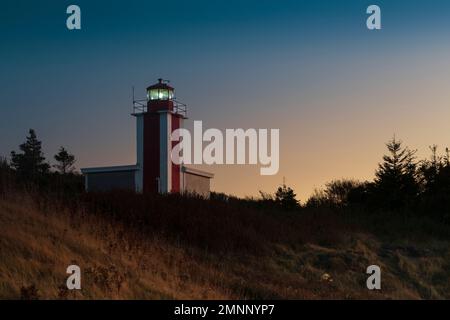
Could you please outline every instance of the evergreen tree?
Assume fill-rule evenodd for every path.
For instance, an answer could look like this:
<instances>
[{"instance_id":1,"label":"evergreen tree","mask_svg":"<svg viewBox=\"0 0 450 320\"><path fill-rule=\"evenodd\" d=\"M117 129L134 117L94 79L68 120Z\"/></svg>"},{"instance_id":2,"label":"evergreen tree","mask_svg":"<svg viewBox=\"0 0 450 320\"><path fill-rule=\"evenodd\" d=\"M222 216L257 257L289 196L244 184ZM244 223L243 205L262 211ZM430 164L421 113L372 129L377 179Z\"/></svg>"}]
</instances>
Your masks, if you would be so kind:
<instances>
[{"instance_id":1,"label":"evergreen tree","mask_svg":"<svg viewBox=\"0 0 450 320\"><path fill-rule=\"evenodd\" d=\"M448 147L446 149L446 153L444 157L444 163L446 167L450 167L450 151Z\"/></svg>"},{"instance_id":2,"label":"evergreen tree","mask_svg":"<svg viewBox=\"0 0 450 320\"><path fill-rule=\"evenodd\" d=\"M19 146L21 153L17 153L14 151L11 152L11 167L16 170L19 175L24 178L30 179L34 179L41 175L48 173L50 167L48 163L45 162L45 158L42 149L42 143L37 138L35 131L33 129L29 129L29 134L26 138L26 142Z\"/></svg>"},{"instance_id":3,"label":"evergreen tree","mask_svg":"<svg viewBox=\"0 0 450 320\"><path fill-rule=\"evenodd\" d=\"M10 179L10 168L7 159L1 156L0 157L0 195L1 197L8 188L7 187L7 186Z\"/></svg>"},{"instance_id":4,"label":"evergreen tree","mask_svg":"<svg viewBox=\"0 0 450 320\"><path fill-rule=\"evenodd\" d=\"M445 165L445 160L437 154L437 147L438 146L434 145L430 147L431 152L431 156L429 160L423 160L419 166L420 178L422 185L424 193L430 193L435 192L436 186L440 173Z\"/></svg>"},{"instance_id":5,"label":"evergreen tree","mask_svg":"<svg viewBox=\"0 0 450 320\"><path fill-rule=\"evenodd\" d=\"M381 201L391 207L398 207L405 204L417 196L419 189L417 179L417 164L415 161L415 155L416 151L412 151L408 147L402 148L402 142L394 138L386 144L389 154L383 157L383 163L379 164L378 169L375 174L375 186L378 193L381 197L378 201Z\"/></svg>"},{"instance_id":6,"label":"evergreen tree","mask_svg":"<svg viewBox=\"0 0 450 320\"><path fill-rule=\"evenodd\" d=\"M430 148L432 154L429 160L422 161L419 170L423 187L423 193L427 195L436 195L440 193L448 193L450 190L450 166L449 162L448 147L446 150L446 154L442 156L437 155L437 146L435 145Z\"/></svg>"},{"instance_id":7,"label":"evergreen tree","mask_svg":"<svg viewBox=\"0 0 450 320\"><path fill-rule=\"evenodd\" d=\"M8 161L5 157L1 156L0 157L0 171L8 171L10 168Z\"/></svg>"},{"instance_id":8,"label":"evergreen tree","mask_svg":"<svg viewBox=\"0 0 450 320\"><path fill-rule=\"evenodd\" d=\"M73 172L74 168L75 159L74 155L70 154L64 147L60 147L59 151L54 157L54 159L59 163L53 166L58 169L58 170L61 174L65 174Z\"/></svg>"},{"instance_id":9,"label":"evergreen tree","mask_svg":"<svg viewBox=\"0 0 450 320\"><path fill-rule=\"evenodd\" d=\"M275 194L275 200L283 209L288 210L292 210L298 207L299 207L299 203L296 199L296 195L292 189L284 184L278 188Z\"/></svg>"}]
</instances>

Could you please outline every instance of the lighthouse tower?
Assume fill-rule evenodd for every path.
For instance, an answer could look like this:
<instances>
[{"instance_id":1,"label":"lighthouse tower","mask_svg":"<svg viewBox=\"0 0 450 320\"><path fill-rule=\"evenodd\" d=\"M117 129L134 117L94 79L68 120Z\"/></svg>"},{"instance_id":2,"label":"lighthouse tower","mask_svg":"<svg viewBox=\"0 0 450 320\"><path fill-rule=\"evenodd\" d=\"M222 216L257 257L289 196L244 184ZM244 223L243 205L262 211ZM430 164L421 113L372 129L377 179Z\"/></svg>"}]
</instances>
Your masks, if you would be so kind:
<instances>
[{"instance_id":1,"label":"lighthouse tower","mask_svg":"<svg viewBox=\"0 0 450 320\"><path fill-rule=\"evenodd\" d=\"M183 122L186 118L186 106L176 101L174 97L174 88L161 78L157 83L147 88L147 99L141 100L133 100L133 111L132 115L136 117L136 133L137 159L136 164L117 166L85 168L81 169L85 179L85 188L87 192L93 191L130 190L140 193L194 193L208 198L210 191L210 180L215 176L211 173L173 163L171 157L172 148L179 142L171 140L171 135L174 130L183 127Z\"/></svg>"},{"instance_id":2,"label":"lighthouse tower","mask_svg":"<svg viewBox=\"0 0 450 320\"><path fill-rule=\"evenodd\" d=\"M174 88L162 79L158 79L158 83L152 85L147 88L147 101L146 105L135 105L133 116L136 116L137 142L137 161L138 171L136 177L136 190L139 192L157 192L161 193L178 192L182 191L181 178L181 166L173 163L171 159L171 151L176 142L172 142L170 138L173 131L182 127L184 118L186 120L186 110L185 105L177 103L174 99Z\"/></svg>"}]
</instances>

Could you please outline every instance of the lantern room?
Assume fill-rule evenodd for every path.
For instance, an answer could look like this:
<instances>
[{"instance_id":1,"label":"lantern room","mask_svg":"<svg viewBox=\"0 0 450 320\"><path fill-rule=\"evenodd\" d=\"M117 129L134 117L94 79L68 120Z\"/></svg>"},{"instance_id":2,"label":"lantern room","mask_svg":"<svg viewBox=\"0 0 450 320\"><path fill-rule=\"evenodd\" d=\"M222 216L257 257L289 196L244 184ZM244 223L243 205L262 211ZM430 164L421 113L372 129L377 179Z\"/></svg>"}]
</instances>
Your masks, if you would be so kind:
<instances>
[{"instance_id":1,"label":"lantern room","mask_svg":"<svg viewBox=\"0 0 450 320\"><path fill-rule=\"evenodd\" d=\"M159 80L158 78L158 83L147 88L147 99L148 101L159 100L173 100L174 96L174 88L168 85L166 81L160 78Z\"/></svg>"},{"instance_id":2,"label":"lantern room","mask_svg":"<svg viewBox=\"0 0 450 320\"><path fill-rule=\"evenodd\" d=\"M149 111L166 110L173 110L174 88L168 85L168 81L166 81L160 78L157 83L147 88L147 105Z\"/></svg>"}]
</instances>

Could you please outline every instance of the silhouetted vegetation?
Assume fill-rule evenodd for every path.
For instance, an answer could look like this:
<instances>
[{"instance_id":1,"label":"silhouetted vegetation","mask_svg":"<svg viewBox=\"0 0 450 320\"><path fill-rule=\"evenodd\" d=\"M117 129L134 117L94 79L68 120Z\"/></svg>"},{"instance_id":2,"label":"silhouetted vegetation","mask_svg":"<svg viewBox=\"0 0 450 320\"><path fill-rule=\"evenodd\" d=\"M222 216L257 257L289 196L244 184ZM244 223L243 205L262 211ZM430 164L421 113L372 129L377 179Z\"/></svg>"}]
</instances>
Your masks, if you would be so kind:
<instances>
[{"instance_id":1,"label":"silhouetted vegetation","mask_svg":"<svg viewBox=\"0 0 450 320\"><path fill-rule=\"evenodd\" d=\"M375 172L375 178L373 182L360 182L352 180L338 180L327 184L323 190L316 190L312 197L307 201L306 207L323 207L359 209L363 212L378 214L385 218L387 212L393 216L419 216L431 218L443 223L450 224L450 168L449 151L447 147L444 155L439 155L437 146L430 147L431 153L430 159L418 161L415 156L416 151L412 151L407 147L402 147L402 142L394 138L386 144L389 153L383 157L383 161Z\"/></svg>"},{"instance_id":2,"label":"silhouetted vegetation","mask_svg":"<svg viewBox=\"0 0 450 320\"><path fill-rule=\"evenodd\" d=\"M177 195L146 195L119 191L110 193L70 195L65 199L43 194L12 193L0 199L0 238L2 245L0 269L0 298L19 299L202 299L420 299L448 299L449 283L449 227L428 223L421 219L382 226L383 233L367 232L364 226L324 208L303 208L300 214L272 208L267 211L247 207L252 201L230 198L226 200L208 200ZM372 264L382 265L385 285L380 293L365 289L365 269ZM77 264L83 269L83 289L67 292L65 272L68 264ZM383 236L386 231L393 231L395 237L387 239ZM439 234L447 234L444 240Z\"/></svg>"},{"instance_id":3,"label":"silhouetted vegetation","mask_svg":"<svg viewBox=\"0 0 450 320\"><path fill-rule=\"evenodd\" d=\"M26 179L29 181L37 181L41 177L49 172L50 165L45 162L45 158L42 149L42 143L37 138L35 131L33 129L29 129L29 134L26 138L25 142L19 146L20 153L13 151L11 153L11 166L15 171L19 177L25 180Z\"/></svg>"},{"instance_id":4,"label":"silhouetted vegetation","mask_svg":"<svg viewBox=\"0 0 450 320\"><path fill-rule=\"evenodd\" d=\"M54 166L59 171L51 171L51 165L47 162L42 149L42 142L38 139L35 131L31 128L25 142L19 146L20 152L12 151L9 162L6 158L0 157L0 193L13 188L32 192L36 191L43 194L80 194L84 189L82 176L74 171L75 157L68 152L65 148L61 147L59 151L54 157L57 162Z\"/></svg>"},{"instance_id":5,"label":"silhouetted vegetation","mask_svg":"<svg viewBox=\"0 0 450 320\"><path fill-rule=\"evenodd\" d=\"M277 191L275 193L275 202L280 205L280 207L286 210L294 210L298 208L299 207L299 203L296 199L296 194L295 194L293 189L283 184L282 186L278 187Z\"/></svg>"},{"instance_id":6,"label":"silhouetted vegetation","mask_svg":"<svg viewBox=\"0 0 450 320\"><path fill-rule=\"evenodd\" d=\"M386 144L389 153L383 157L383 161L379 166L375 174L374 189L378 202L381 206L390 209L397 209L402 208L414 202L419 192L417 164L415 160L415 156L416 151L411 151L408 147L402 148L402 142L394 138Z\"/></svg>"},{"instance_id":7,"label":"silhouetted vegetation","mask_svg":"<svg viewBox=\"0 0 450 320\"><path fill-rule=\"evenodd\" d=\"M430 215L446 223L450 223L450 165L449 150L447 147L443 156L438 155L436 146L429 147L432 152L431 159L423 161L419 164L418 170L420 186L420 195L418 209L423 215Z\"/></svg>"},{"instance_id":8,"label":"silhouetted vegetation","mask_svg":"<svg viewBox=\"0 0 450 320\"><path fill-rule=\"evenodd\" d=\"M54 157L54 159L58 162L54 167L58 169L58 171L62 174L72 173L74 170L75 156L69 153L64 147L60 147L59 151Z\"/></svg>"},{"instance_id":9,"label":"silhouetted vegetation","mask_svg":"<svg viewBox=\"0 0 450 320\"><path fill-rule=\"evenodd\" d=\"M74 257L85 265L88 289L77 296L144 298L150 293L157 297L263 298L370 298L372 293L361 289L365 268L373 263L388 266L382 273L389 279L390 288L381 293L386 298L440 298L448 296L448 282L438 279L448 279L448 242L450 235L448 221L450 175L448 150L441 156L433 146L430 160L416 161L413 153L394 139L388 143L388 154L383 159L372 182L361 182L343 179L327 183L323 190L318 190L304 205L300 205L293 189L283 184L272 193L262 193L260 198L241 198L213 192L208 200L195 195L165 194L139 194L129 191L117 191L101 193L84 193L82 176L69 171L53 172L49 169L28 180L17 167L4 158L0 159L0 225L6 258L0 266L0 279L9 284L0 288L0 295L30 299L54 297L67 298L67 292L58 287L62 278L47 271L59 268L64 275L65 267ZM36 138L30 135L35 152L34 165L46 162ZM32 256L35 266L22 272L24 259ZM417 276L417 270L425 270L423 275ZM323 280L325 274L335 281Z\"/></svg>"},{"instance_id":10,"label":"silhouetted vegetation","mask_svg":"<svg viewBox=\"0 0 450 320\"><path fill-rule=\"evenodd\" d=\"M334 180L326 184L324 190L315 190L312 196L308 200L306 204L307 207L344 207L348 205L352 200L352 196L354 196L355 191L360 188L364 188L365 184L361 182L355 180L345 179L339 180Z\"/></svg>"},{"instance_id":11,"label":"silhouetted vegetation","mask_svg":"<svg viewBox=\"0 0 450 320\"><path fill-rule=\"evenodd\" d=\"M275 213L304 214L308 211L320 209L331 210L336 213L355 214L362 216L372 215L384 220L409 217L425 217L441 223L450 223L450 158L448 149L440 156L437 146L430 147L431 153L430 158L422 161L416 159L415 151L403 146L401 141L394 138L386 144L387 152L376 170L374 180L362 182L349 179L334 180L326 184L322 190L316 190L303 206L298 201L293 189L283 183L273 194L260 192L262 197L241 199L220 193L211 193L210 201L197 199L198 205L207 206L206 212L218 210L224 206L230 206ZM21 153L11 152L11 162L4 158L0 158L0 189L13 186L39 192L47 198L61 198L71 202L71 198L81 201L87 200L90 206L96 198L103 204L104 194L84 195L83 180L81 175L74 172L75 157L62 147L54 157L58 163L54 166L58 171L52 173L42 151L42 143L38 140L34 130L30 130L25 142L19 146ZM146 195L137 198L130 192L127 197L135 199L147 212L147 201L156 201L154 196ZM190 212L189 219L195 219L198 223L207 218L198 213ZM125 210L121 203L108 198L110 202ZM106 211L121 211L112 205L108 205ZM182 201L182 197L169 198L174 202ZM134 214L127 211L126 216L130 218ZM184 195L188 198L196 198L195 195ZM180 217L179 221L189 222ZM122 199L122 203L130 203L126 200ZM138 211L138 207L132 210Z\"/></svg>"}]
</instances>

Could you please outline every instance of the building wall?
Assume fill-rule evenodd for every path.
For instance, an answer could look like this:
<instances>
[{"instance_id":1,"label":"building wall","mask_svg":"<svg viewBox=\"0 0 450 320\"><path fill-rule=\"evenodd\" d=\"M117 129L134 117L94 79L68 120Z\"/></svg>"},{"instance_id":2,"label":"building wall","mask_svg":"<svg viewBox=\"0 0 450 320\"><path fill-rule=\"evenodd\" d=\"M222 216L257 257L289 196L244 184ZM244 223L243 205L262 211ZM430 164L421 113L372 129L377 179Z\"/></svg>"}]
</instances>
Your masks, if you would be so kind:
<instances>
[{"instance_id":1,"label":"building wall","mask_svg":"<svg viewBox=\"0 0 450 320\"><path fill-rule=\"evenodd\" d=\"M87 191L91 192L94 191L99 191L124 190L128 190L135 191L135 171L118 171L116 172L112 172L90 173L86 174Z\"/></svg>"},{"instance_id":2,"label":"building wall","mask_svg":"<svg viewBox=\"0 0 450 320\"><path fill-rule=\"evenodd\" d=\"M205 197L209 197L210 193L210 178L205 177L193 174L187 172L183 172L184 187L184 191L190 193L195 193Z\"/></svg>"}]
</instances>

